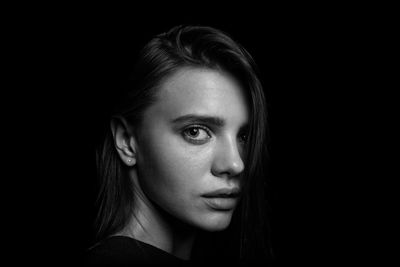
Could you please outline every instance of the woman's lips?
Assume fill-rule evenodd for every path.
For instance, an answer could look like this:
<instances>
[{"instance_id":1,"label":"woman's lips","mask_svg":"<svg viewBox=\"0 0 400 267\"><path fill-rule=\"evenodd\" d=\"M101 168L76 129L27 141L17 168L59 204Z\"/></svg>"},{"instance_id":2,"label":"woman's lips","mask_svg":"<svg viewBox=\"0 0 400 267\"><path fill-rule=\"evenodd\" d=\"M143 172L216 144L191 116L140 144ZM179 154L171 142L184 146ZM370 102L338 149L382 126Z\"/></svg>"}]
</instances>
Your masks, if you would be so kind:
<instances>
[{"instance_id":1,"label":"woman's lips","mask_svg":"<svg viewBox=\"0 0 400 267\"><path fill-rule=\"evenodd\" d=\"M225 198L238 197L240 194L240 189L237 187L233 187L235 188L223 188L208 192L204 194L201 195L204 197L210 198L217 197Z\"/></svg>"},{"instance_id":2,"label":"woman's lips","mask_svg":"<svg viewBox=\"0 0 400 267\"><path fill-rule=\"evenodd\" d=\"M210 197L212 198L205 197L205 201L208 206L214 210L223 211L229 211L235 208L238 198L236 197Z\"/></svg>"},{"instance_id":3,"label":"woman's lips","mask_svg":"<svg viewBox=\"0 0 400 267\"><path fill-rule=\"evenodd\" d=\"M240 189L235 187L236 188L224 188L216 190L203 194L202 197L205 198L206 204L211 208L215 210L222 211L228 211L232 210L236 206L238 199L240 195Z\"/></svg>"}]
</instances>

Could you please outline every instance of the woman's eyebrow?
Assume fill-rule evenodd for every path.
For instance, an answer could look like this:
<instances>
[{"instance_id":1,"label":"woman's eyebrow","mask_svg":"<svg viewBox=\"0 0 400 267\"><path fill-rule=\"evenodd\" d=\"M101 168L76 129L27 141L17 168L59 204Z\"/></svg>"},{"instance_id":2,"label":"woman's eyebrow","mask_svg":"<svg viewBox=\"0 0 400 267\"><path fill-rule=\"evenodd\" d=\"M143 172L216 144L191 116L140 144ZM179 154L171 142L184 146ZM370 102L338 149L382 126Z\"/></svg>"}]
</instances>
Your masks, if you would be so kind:
<instances>
[{"instance_id":1,"label":"woman's eyebrow","mask_svg":"<svg viewBox=\"0 0 400 267\"><path fill-rule=\"evenodd\" d=\"M219 117L208 116L192 114L187 114L189 115L184 115L174 119L170 122L175 123L184 123L182 122L191 123L201 123L210 124L219 127L223 127L225 124L225 120Z\"/></svg>"}]
</instances>

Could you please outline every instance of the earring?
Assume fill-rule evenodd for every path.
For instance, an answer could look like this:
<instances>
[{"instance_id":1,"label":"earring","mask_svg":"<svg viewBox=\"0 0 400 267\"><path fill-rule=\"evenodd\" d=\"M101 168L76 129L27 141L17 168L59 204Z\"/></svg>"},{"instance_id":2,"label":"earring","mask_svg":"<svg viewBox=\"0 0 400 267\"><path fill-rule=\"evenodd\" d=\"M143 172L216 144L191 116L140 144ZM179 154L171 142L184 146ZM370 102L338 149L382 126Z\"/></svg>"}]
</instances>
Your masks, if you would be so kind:
<instances>
[{"instance_id":1,"label":"earring","mask_svg":"<svg viewBox=\"0 0 400 267\"><path fill-rule=\"evenodd\" d=\"M131 161L131 159L128 159L129 164Z\"/></svg>"}]
</instances>

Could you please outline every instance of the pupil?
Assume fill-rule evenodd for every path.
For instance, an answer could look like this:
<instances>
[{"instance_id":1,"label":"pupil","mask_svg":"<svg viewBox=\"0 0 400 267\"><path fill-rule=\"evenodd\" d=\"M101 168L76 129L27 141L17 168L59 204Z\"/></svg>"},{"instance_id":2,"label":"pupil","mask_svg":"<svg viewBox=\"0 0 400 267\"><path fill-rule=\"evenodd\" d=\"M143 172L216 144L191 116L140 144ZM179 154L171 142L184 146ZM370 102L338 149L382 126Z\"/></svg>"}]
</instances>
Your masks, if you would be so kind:
<instances>
[{"instance_id":1,"label":"pupil","mask_svg":"<svg viewBox=\"0 0 400 267\"><path fill-rule=\"evenodd\" d=\"M199 129L193 128L190 130L190 134L194 136L198 134L198 130Z\"/></svg>"}]
</instances>

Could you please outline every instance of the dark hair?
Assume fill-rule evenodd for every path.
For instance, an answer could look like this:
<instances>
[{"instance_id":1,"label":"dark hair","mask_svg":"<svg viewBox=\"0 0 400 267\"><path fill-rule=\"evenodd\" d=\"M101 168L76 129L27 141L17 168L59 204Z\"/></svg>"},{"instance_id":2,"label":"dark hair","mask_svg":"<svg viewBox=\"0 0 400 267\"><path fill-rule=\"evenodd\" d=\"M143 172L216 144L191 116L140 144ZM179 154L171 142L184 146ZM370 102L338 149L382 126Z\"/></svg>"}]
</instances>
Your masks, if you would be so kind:
<instances>
[{"instance_id":1,"label":"dark hair","mask_svg":"<svg viewBox=\"0 0 400 267\"><path fill-rule=\"evenodd\" d=\"M178 26L165 33L159 34L148 43L140 52L131 76L124 84L124 90L123 95L115 107L114 115L122 116L133 125L140 126L142 114L155 100L156 93L161 83L174 72L183 67L198 67L222 70L232 74L242 85L245 90L251 112L249 124L248 145L244 174L243 197L238 208L235 213L231 226L225 231L238 230L239 236L235 236L239 242L238 246L231 249L237 249L241 259L256 259L267 257L270 252L268 227L266 219L266 179L263 168L267 155L266 145L267 131L266 118L267 114L266 103L261 83L257 76L256 66L251 56L241 45L234 41L225 33L214 28L202 26ZM134 189L132 181L124 175L123 165L115 149L110 129L106 134L104 142L97 153L97 161L100 183L98 200L99 208L96 222L98 227L97 238L102 239L122 229L128 222L132 213L134 194Z\"/></svg>"}]
</instances>

